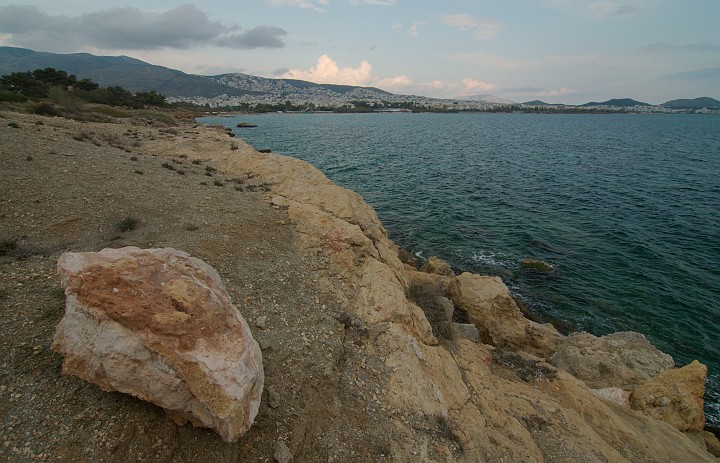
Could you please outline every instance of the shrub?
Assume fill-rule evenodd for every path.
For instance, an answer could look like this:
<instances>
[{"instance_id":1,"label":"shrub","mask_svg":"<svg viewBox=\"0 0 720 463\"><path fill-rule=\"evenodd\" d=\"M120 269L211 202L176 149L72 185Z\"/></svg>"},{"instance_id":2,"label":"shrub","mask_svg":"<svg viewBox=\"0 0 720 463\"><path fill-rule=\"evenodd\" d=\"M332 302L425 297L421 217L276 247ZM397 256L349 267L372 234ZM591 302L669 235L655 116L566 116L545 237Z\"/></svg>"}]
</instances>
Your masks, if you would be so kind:
<instances>
[{"instance_id":1,"label":"shrub","mask_svg":"<svg viewBox=\"0 0 720 463\"><path fill-rule=\"evenodd\" d=\"M7 124L9 126L7 127L16 128L20 128L19 124L18 124L15 122L11 122Z\"/></svg>"},{"instance_id":2,"label":"shrub","mask_svg":"<svg viewBox=\"0 0 720 463\"><path fill-rule=\"evenodd\" d=\"M4 239L0 241L0 256L8 255L12 252L17 249L17 239Z\"/></svg>"},{"instance_id":3,"label":"shrub","mask_svg":"<svg viewBox=\"0 0 720 463\"><path fill-rule=\"evenodd\" d=\"M532 359L526 359L520 354L507 347L498 347L493 352L493 361L498 364L510 369L519 379L525 382L529 382L544 379L553 380L557 374L555 370L545 365L541 364L536 360Z\"/></svg>"},{"instance_id":4,"label":"shrub","mask_svg":"<svg viewBox=\"0 0 720 463\"><path fill-rule=\"evenodd\" d=\"M215 179L217 180L214 180L213 184L216 186L220 186L221 188L223 185L223 183L219 180Z\"/></svg>"},{"instance_id":5,"label":"shrub","mask_svg":"<svg viewBox=\"0 0 720 463\"><path fill-rule=\"evenodd\" d=\"M31 109L34 114L46 116L60 116L60 111L53 105L47 102L43 102L36 105Z\"/></svg>"},{"instance_id":6,"label":"shrub","mask_svg":"<svg viewBox=\"0 0 720 463\"><path fill-rule=\"evenodd\" d=\"M230 149L233 151L235 151L239 149L239 145L235 142L231 142Z\"/></svg>"},{"instance_id":7,"label":"shrub","mask_svg":"<svg viewBox=\"0 0 720 463\"><path fill-rule=\"evenodd\" d=\"M125 232L134 230L137 228L138 222L133 216L128 216L116 223L116 229L120 232Z\"/></svg>"},{"instance_id":8,"label":"shrub","mask_svg":"<svg viewBox=\"0 0 720 463\"><path fill-rule=\"evenodd\" d=\"M449 302L443 297L439 289L430 285L413 282L408 289L408 297L423 310L435 336L442 339L448 340L452 340L453 331L452 322L452 314L447 310Z\"/></svg>"}]
</instances>

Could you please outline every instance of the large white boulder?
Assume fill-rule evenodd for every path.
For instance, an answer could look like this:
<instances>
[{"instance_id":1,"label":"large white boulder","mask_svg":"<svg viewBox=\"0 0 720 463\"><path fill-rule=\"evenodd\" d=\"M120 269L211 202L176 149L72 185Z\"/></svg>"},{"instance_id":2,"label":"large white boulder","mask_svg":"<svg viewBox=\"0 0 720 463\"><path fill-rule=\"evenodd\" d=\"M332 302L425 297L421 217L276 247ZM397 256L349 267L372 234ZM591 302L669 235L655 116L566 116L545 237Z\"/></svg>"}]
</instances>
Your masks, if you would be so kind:
<instances>
[{"instance_id":1,"label":"large white boulder","mask_svg":"<svg viewBox=\"0 0 720 463\"><path fill-rule=\"evenodd\" d=\"M203 261L171 248L149 249L127 247L120 249L106 249L100 252L63 254L58 261L58 269L67 299L65 315L57 327L52 347L64 356L63 372L95 384L107 391L119 391L153 403L163 408L179 425L189 421L194 425L212 428L227 442L236 440L250 428L259 409L264 379L261 352L245 321L230 299L217 272Z\"/></svg>"}]
</instances>

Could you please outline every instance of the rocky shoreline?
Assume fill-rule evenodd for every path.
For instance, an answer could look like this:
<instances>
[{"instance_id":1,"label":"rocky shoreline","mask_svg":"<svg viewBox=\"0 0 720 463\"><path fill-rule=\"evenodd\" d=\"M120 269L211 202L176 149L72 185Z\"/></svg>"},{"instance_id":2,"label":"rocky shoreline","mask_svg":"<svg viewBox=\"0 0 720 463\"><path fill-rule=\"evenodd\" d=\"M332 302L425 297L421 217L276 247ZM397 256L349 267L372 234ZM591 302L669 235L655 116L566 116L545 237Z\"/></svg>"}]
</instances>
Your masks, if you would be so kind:
<instances>
[{"instance_id":1,"label":"rocky shoreline","mask_svg":"<svg viewBox=\"0 0 720 463\"><path fill-rule=\"evenodd\" d=\"M702 430L703 367L695 363L680 369L639 335L623 333L597 338L588 334L562 335L550 325L526 320L499 278L453 273L438 261L420 270L405 262L372 209L355 193L333 184L317 169L299 160L256 150L222 130L180 121L177 125L137 119L91 124L3 111L0 126L3 172L1 239L15 246L0 256L2 320L1 345L6 359L0 379L0 454L9 461L208 461L274 461L520 462L643 462L718 462L718 438ZM176 426L157 408L119 393L108 394L80 380L60 374L59 359L48 347L63 308L53 265L63 251L92 251L125 245L174 247L204 259L218 270L236 306L248 322L263 351L266 387L255 425L235 443L224 443L211 430ZM114 222L127 215L138 218L141 226L126 233L111 229Z\"/></svg>"}]
</instances>

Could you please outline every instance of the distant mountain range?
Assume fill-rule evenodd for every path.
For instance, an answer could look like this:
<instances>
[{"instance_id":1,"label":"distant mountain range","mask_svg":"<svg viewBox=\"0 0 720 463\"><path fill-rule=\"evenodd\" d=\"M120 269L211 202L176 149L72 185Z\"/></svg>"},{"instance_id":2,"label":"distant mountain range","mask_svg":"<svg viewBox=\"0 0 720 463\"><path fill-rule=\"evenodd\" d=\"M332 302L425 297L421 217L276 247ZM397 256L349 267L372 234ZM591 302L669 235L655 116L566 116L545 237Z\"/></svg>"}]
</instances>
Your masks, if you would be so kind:
<instances>
[{"instance_id":1,"label":"distant mountain range","mask_svg":"<svg viewBox=\"0 0 720 463\"><path fill-rule=\"evenodd\" d=\"M591 102L581 105L583 107L611 106L620 107L648 106L652 106L651 104L638 101L633 99L627 98L623 98L621 99L611 99L607 101L603 102Z\"/></svg>"},{"instance_id":2,"label":"distant mountain range","mask_svg":"<svg viewBox=\"0 0 720 463\"><path fill-rule=\"evenodd\" d=\"M314 101L351 101L356 100L417 101L421 99L437 102L448 101L429 98L394 94L377 88L345 85L322 84L290 79L272 79L238 73L209 76L195 75L161 66L153 65L134 58L123 56L96 56L88 53L58 54L13 47L0 47L0 75L49 67L64 70L81 78L88 78L104 86L117 85L134 92L154 90L169 97L193 99L212 99L224 95L231 97L250 97L257 101L275 102L287 99ZM703 109L720 110L720 101L707 97L674 100L658 105L673 110L698 110ZM627 98L587 103L581 107L611 107L628 108L653 105ZM455 100L492 105L513 105L518 103L488 94L480 94L460 97ZM539 100L521 103L528 106L564 106L549 104Z\"/></svg>"},{"instance_id":3,"label":"distant mountain range","mask_svg":"<svg viewBox=\"0 0 720 463\"><path fill-rule=\"evenodd\" d=\"M460 96L453 99L464 101L477 101L496 104L517 104L514 101L502 98L489 94L476 94L478 95Z\"/></svg>"},{"instance_id":4,"label":"distant mountain range","mask_svg":"<svg viewBox=\"0 0 720 463\"><path fill-rule=\"evenodd\" d=\"M358 98L368 98L381 99L391 97L391 93L376 88L341 85L319 84L299 80L283 79L271 79L243 74L227 74L215 76L204 76L189 74L177 70L150 64L140 60L124 56L96 56L88 53L58 54L13 47L0 47L0 75L49 67L64 70L81 78L88 78L104 86L117 85L134 92L154 90L169 97L199 97L212 98L223 94L231 96L254 95L270 95L277 98L300 92L313 96L321 95L325 97L336 95L350 97L356 93Z\"/></svg>"}]
</instances>

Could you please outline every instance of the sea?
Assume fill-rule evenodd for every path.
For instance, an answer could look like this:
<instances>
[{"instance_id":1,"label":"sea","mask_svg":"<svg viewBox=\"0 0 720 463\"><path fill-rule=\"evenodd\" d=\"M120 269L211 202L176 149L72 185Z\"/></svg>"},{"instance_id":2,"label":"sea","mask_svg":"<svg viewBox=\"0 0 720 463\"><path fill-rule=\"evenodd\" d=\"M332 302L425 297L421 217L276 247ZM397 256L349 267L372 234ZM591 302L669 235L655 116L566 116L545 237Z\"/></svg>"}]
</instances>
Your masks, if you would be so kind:
<instances>
[{"instance_id":1,"label":"sea","mask_svg":"<svg viewBox=\"0 0 720 463\"><path fill-rule=\"evenodd\" d=\"M360 193L375 209L394 242L422 257L439 256L459 271L500 275L513 292L540 321L551 321L563 331L583 330L598 335L630 330L644 334L654 345L673 356L678 367L697 359L709 367L705 401L708 425L720 428L720 116L684 114L587 114L370 114L273 114L199 118L199 122L225 125L258 149L265 148L312 163L336 183ZM519 262L528 257L549 263L554 270L542 272L524 270ZM257 124L256 128L236 128L239 121Z\"/></svg>"}]
</instances>

